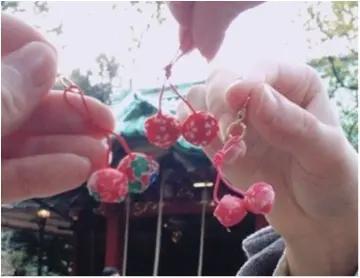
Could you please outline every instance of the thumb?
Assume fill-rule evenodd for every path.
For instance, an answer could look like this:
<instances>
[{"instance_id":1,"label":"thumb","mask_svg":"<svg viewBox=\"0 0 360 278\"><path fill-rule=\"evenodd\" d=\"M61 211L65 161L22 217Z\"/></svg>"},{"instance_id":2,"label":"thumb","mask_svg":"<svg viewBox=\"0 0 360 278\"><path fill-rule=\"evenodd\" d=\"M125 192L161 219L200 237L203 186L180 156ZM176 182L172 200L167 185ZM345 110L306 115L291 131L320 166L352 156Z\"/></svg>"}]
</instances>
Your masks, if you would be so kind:
<instances>
[{"instance_id":1,"label":"thumb","mask_svg":"<svg viewBox=\"0 0 360 278\"><path fill-rule=\"evenodd\" d=\"M1 133L2 136L7 135L14 131L24 123L41 101L45 94L47 94L54 84L57 70L57 55L54 49L47 44L40 42L32 42L11 53L2 59L1 72L1 80L2 84L1 97L1 122L2 126Z\"/></svg>"},{"instance_id":2,"label":"thumb","mask_svg":"<svg viewBox=\"0 0 360 278\"><path fill-rule=\"evenodd\" d=\"M319 163L323 164L324 157L332 156L336 139L334 128L327 126L321 122L311 113L294 103L270 86L266 84L255 85L251 92L248 108L248 120L261 137L271 145L285 152L291 153L301 164L309 166L319 166Z\"/></svg>"}]
</instances>

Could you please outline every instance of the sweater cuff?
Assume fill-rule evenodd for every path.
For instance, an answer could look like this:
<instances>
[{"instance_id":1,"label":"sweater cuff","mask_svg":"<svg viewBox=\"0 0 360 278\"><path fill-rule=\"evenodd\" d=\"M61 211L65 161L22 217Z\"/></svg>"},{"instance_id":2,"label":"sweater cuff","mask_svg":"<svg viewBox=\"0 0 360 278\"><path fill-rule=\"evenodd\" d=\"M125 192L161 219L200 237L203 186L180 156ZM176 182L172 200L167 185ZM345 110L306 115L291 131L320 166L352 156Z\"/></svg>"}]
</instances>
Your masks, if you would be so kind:
<instances>
[{"instance_id":1,"label":"sweater cuff","mask_svg":"<svg viewBox=\"0 0 360 278\"><path fill-rule=\"evenodd\" d=\"M288 264L286 256L286 251L284 251L284 252L280 258L276 267L273 273L273 276L289 276L289 271Z\"/></svg>"}]
</instances>

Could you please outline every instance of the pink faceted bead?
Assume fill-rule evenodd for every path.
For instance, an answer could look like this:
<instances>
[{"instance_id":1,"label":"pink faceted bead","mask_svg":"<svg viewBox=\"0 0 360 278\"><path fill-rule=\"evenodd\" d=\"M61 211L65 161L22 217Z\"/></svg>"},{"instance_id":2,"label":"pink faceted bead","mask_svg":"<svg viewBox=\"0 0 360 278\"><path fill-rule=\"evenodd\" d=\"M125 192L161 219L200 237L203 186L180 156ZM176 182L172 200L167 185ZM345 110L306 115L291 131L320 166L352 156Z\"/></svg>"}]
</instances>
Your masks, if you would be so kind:
<instances>
[{"instance_id":1,"label":"pink faceted bead","mask_svg":"<svg viewBox=\"0 0 360 278\"><path fill-rule=\"evenodd\" d=\"M275 193L271 185L264 182L254 183L247 191L244 200L247 210L253 213L258 214L268 214L271 210L273 206L275 199Z\"/></svg>"},{"instance_id":2,"label":"pink faceted bead","mask_svg":"<svg viewBox=\"0 0 360 278\"><path fill-rule=\"evenodd\" d=\"M247 214L246 208L243 200L232 195L226 194L228 195L224 195L217 206L214 211L214 215L219 221L222 225L228 228L234 226L242 221Z\"/></svg>"}]
</instances>

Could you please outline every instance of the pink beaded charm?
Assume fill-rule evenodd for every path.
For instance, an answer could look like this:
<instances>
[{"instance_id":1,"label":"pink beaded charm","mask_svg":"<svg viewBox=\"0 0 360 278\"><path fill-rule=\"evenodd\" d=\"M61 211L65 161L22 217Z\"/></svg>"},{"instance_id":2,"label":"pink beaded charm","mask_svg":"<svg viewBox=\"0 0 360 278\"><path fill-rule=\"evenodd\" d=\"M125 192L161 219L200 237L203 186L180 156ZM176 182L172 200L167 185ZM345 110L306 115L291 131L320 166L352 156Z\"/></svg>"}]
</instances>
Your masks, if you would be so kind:
<instances>
[{"instance_id":1,"label":"pink beaded charm","mask_svg":"<svg viewBox=\"0 0 360 278\"><path fill-rule=\"evenodd\" d=\"M189 142L194 145L203 147L209 145L216 137L218 133L219 129L217 120L213 116L207 112L201 111L190 115L185 121L182 126L182 134L185 139Z\"/></svg>"},{"instance_id":2,"label":"pink beaded charm","mask_svg":"<svg viewBox=\"0 0 360 278\"><path fill-rule=\"evenodd\" d=\"M219 221L222 225L228 228L234 226L242 221L247 214L247 211L243 200L232 195L226 194L228 195L224 195L218 204L214 211L214 215Z\"/></svg>"},{"instance_id":3,"label":"pink beaded charm","mask_svg":"<svg viewBox=\"0 0 360 278\"><path fill-rule=\"evenodd\" d=\"M97 201L108 203L119 203L123 201L126 196L128 192L128 180L126 176L122 173L112 168L105 168L107 169L102 169L95 172L91 175L87 183L87 187L91 196L92 195Z\"/></svg>"},{"instance_id":4,"label":"pink beaded charm","mask_svg":"<svg viewBox=\"0 0 360 278\"><path fill-rule=\"evenodd\" d=\"M180 135L180 124L173 116L169 115L165 115L158 112L154 115L146 119L145 124L145 132L147 139L148 137L149 142L156 146L167 149L171 147L178 139Z\"/></svg>"},{"instance_id":5,"label":"pink beaded charm","mask_svg":"<svg viewBox=\"0 0 360 278\"><path fill-rule=\"evenodd\" d=\"M129 193L141 193L145 191L152 183L154 183L159 173L159 166L157 162L150 156L142 153L133 152L123 158L118 165L117 170L123 173L127 177L128 181L128 189Z\"/></svg>"},{"instance_id":6,"label":"pink beaded charm","mask_svg":"<svg viewBox=\"0 0 360 278\"><path fill-rule=\"evenodd\" d=\"M253 213L258 214L268 214L271 210L273 206L275 199L275 193L272 186L264 182L254 183L247 191L244 200L247 210Z\"/></svg>"}]
</instances>

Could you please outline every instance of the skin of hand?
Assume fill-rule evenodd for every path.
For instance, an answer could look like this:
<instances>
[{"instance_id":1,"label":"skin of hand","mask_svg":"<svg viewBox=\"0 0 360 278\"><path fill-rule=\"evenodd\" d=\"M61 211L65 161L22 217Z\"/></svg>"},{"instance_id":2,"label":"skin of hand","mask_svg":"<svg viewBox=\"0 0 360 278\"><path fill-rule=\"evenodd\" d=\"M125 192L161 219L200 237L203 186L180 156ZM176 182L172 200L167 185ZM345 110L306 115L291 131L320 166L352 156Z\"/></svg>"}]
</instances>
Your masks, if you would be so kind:
<instances>
[{"instance_id":1,"label":"skin of hand","mask_svg":"<svg viewBox=\"0 0 360 278\"><path fill-rule=\"evenodd\" d=\"M332 110L328 96L317 73L307 65L299 64L280 63L265 63L255 67L241 81L233 72L221 71L213 73L205 85L196 86L189 91L187 98L196 110L207 110L219 120L220 130L219 137L203 149L210 159L222 146L226 130L249 96L246 120L248 127L246 138L247 152L243 158L237 158L234 163L224 166L224 172L233 185L245 190L254 182L265 181L273 185L276 195L276 199L273 209L267 217L268 221L285 240L287 257L292 275L353 275L357 265L357 175L357 154L344 135L336 115ZM182 123L190 112L182 103L177 110L179 119Z\"/></svg>"},{"instance_id":2,"label":"skin of hand","mask_svg":"<svg viewBox=\"0 0 360 278\"><path fill-rule=\"evenodd\" d=\"M72 189L84 182L92 171L107 166L106 147L102 142L105 135L94 129L89 129L82 117L65 102L62 91L50 91L54 84L57 72L57 54L54 48L34 29L11 16L2 14L1 24L2 34L1 46L2 50L2 65L1 118L2 160L1 175L2 191L1 202L5 203L38 197L46 197ZM87 98L92 115L105 127L112 130L114 126L114 118L109 109L94 99ZM78 107L80 111L84 111L80 97L76 95L71 95L71 102Z\"/></svg>"},{"instance_id":3,"label":"skin of hand","mask_svg":"<svg viewBox=\"0 0 360 278\"><path fill-rule=\"evenodd\" d=\"M168 5L173 15L179 24L179 33L180 47L183 52L188 52L195 48L199 50L202 55L208 60L213 59L220 47L224 38L226 31L233 20L241 13L249 9L257 6L263 3L263 1L179 1L170 1Z\"/></svg>"}]
</instances>

